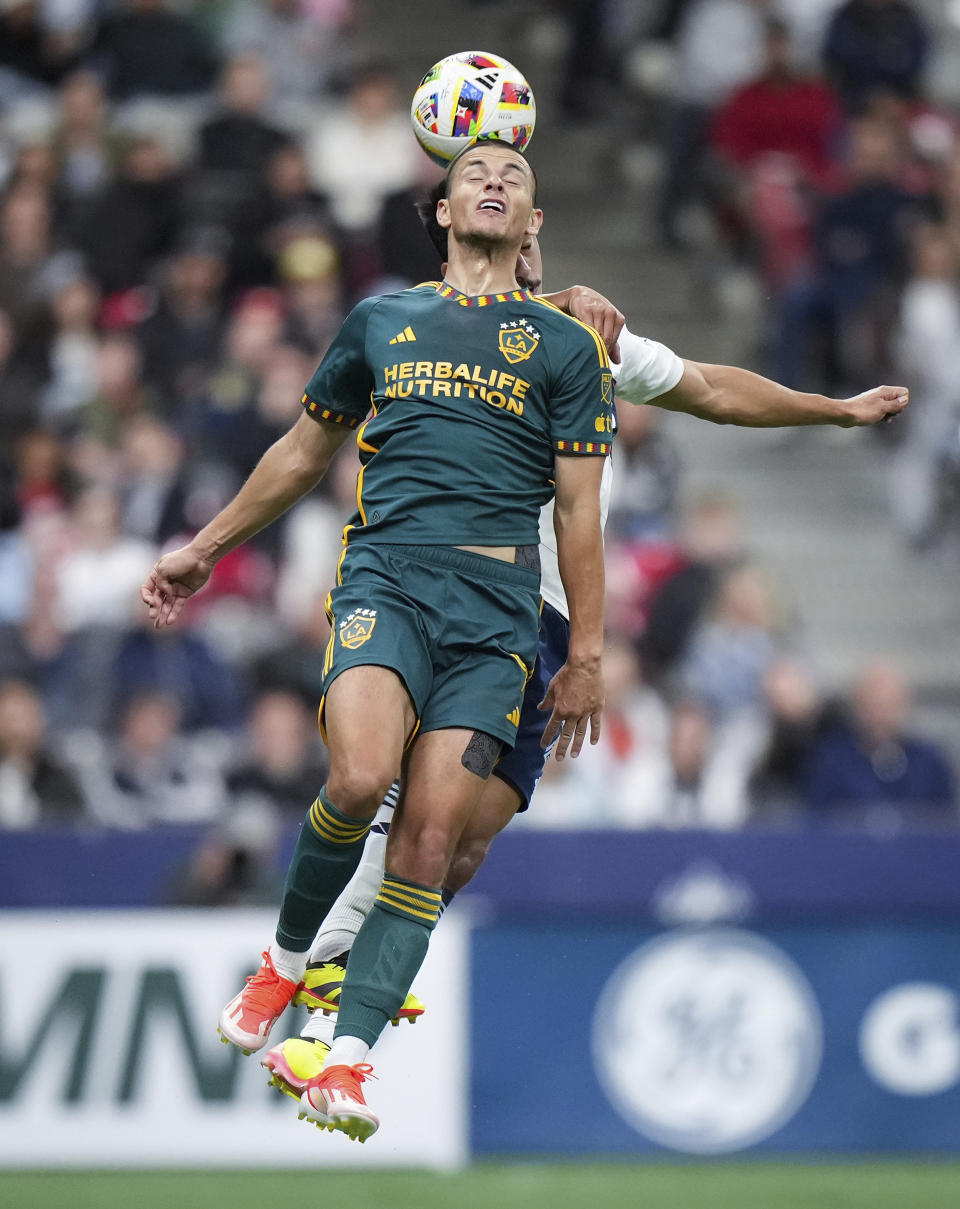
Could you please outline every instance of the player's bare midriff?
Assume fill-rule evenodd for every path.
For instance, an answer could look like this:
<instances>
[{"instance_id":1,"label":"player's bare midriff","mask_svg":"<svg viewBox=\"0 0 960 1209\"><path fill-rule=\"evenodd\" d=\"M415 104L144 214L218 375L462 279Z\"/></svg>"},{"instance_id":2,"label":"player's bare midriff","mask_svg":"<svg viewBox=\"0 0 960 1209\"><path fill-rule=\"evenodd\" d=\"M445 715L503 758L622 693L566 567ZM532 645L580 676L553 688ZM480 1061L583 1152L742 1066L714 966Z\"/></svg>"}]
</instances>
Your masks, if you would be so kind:
<instances>
[{"instance_id":1,"label":"player's bare midriff","mask_svg":"<svg viewBox=\"0 0 960 1209\"><path fill-rule=\"evenodd\" d=\"M516 546L499 546L493 547L483 546L463 545L456 548L469 552L498 559L510 563L515 562L516 556Z\"/></svg>"}]
</instances>

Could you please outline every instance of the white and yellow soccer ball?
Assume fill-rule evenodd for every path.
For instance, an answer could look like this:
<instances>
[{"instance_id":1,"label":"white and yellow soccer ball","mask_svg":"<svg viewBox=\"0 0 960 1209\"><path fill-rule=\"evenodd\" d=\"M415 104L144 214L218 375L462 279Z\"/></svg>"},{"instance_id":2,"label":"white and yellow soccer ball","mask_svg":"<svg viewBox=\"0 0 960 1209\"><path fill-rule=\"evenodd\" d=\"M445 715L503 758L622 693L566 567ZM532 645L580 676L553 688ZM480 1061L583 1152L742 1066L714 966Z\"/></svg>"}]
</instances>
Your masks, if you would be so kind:
<instances>
[{"instance_id":1,"label":"white and yellow soccer ball","mask_svg":"<svg viewBox=\"0 0 960 1209\"><path fill-rule=\"evenodd\" d=\"M469 51L449 55L434 65L423 78L414 95L411 108L411 120L416 137L426 154L442 167L447 167L465 148L478 141L495 140L506 142L522 152L529 143L535 128L536 110L533 92L523 75L504 58L485 52Z\"/></svg>"}]
</instances>

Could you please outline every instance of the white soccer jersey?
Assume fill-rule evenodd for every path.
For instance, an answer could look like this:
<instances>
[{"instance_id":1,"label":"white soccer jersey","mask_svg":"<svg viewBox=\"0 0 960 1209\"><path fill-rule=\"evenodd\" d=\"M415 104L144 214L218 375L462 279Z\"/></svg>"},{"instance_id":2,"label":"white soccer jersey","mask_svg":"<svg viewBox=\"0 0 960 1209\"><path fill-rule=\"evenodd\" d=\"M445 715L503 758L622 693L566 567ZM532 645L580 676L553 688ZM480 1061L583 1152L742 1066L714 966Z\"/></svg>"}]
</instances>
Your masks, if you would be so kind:
<instances>
[{"instance_id":1,"label":"white soccer jersey","mask_svg":"<svg viewBox=\"0 0 960 1209\"><path fill-rule=\"evenodd\" d=\"M680 380L684 369L682 360L663 344L634 335L624 325L619 338L620 364L610 364L616 383L616 398L637 405L647 403L673 388ZM540 522L541 593L544 600L567 618L568 611L559 571L553 517L553 500L542 509ZM600 495L602 527L606 524L612 488L612 459L607 457L603 472Z\"/></svg>"}]
</instances>

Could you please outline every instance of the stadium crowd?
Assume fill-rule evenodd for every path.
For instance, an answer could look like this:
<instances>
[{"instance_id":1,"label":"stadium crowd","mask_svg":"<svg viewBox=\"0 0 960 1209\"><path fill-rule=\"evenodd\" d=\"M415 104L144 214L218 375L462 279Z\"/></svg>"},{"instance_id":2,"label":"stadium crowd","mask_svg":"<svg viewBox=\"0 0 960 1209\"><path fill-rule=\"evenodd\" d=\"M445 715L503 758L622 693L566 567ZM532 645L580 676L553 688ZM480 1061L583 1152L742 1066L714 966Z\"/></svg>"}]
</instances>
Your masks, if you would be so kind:
<instances>
[{"instance_id":1,"label":"stadium crowd","mask_svg":"<svg viewBox=\"0 0 960 1209\"><path fill-rule=\"evenodd\" d=\"M656 218L664 245L703 256L706 244L718 258L717 278L736 283L744 271L764 301L758 358L771 377L797 388L849 394L856 382L902 376L911 382L914 401L901 439L891 451L890 492L892 518L906 542L919 551L933 545L954 527L960 466L960 402L953 373L960 308L957 193L960 170L956 92L944 99L926 86L937 42L920 0L667 0L633 48L632 72L646 98L649 127L660 129L663 164ZM715 53L721 42L731 53Z\"/></svg>"},{"instance_id":2,"label":"stadium crowd","mask_svg":"<svg viewBox=\"0 0 960 1209\"><path fill-rule=\"evenodd\" d=\"M151 629L136 590L160 551L195 531L230 497L266 447L297 417L302 388L350 305L367 294L437 276L438 265L410 204L434 170L409 136L404 100L388 67L365 58L350 0L220 0L174 5L161 0L2 0L0 25L0 829L54 826L137 828L188 823L230 828L239 849L200 848L192 877L202 901L217 862L270 843L277 827L299 821L323 780L326 760L314 723L328 630L323 604L355 495L356 454L345 449L325 484L281 523L224 559L211 585L171 631ZM671 107L660 218L665 242L685 246L690 207L706 206L732 257L752 266L777 297L767 338L772 377L838 392L852 382L879 381L902 345L916 398L894 471L896 512L910 541L927 541L937 525L938 476L958 410L960 149L953 115L924 100L920 84L928 37L911 6L886 0L777 6L764 0L695 0L663 6L661 30L683 68ZM874 812L955 826L957 793L948 758L910 728L910 686L889 658L865 667L844 701L825 697L792 609L747 549L736 508L718 492L687 499L680 457L651 408L622 407L608 545L608 703L601 746L577 761L550 762L533 808L518 826L735 827L804 819L867 818ZM710 22L742 22L741 55L716 56ZM812 28L790 20L810 6L823 17L821 74L811 73ZM885 38L912 49L888 64Z\"/></svg>"}]
</instances>

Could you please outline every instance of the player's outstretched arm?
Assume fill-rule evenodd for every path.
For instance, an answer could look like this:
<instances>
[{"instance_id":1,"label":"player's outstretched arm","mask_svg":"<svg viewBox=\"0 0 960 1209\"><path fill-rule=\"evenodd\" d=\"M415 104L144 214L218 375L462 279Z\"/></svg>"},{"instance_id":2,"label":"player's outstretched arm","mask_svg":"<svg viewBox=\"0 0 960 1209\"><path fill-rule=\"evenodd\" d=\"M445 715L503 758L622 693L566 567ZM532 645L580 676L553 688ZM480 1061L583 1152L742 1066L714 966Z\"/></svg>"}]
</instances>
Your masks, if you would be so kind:
<instances>
[{"instance_id":1,"label":"player's outstretched arm","mask_svg":"<svg viewBox=\"0 0 960 1209\"><path fill-rule=\"evenodd\" d=\"M552 710L542 741L545 748L557 737L557 759L563 759L569 747L571 757L579 755L589 723L591 744L599 741L604 694L602 671L604 580L602 535L600 519L599 492L604 460L600 457L557 456L555 463L556 484L554 518L560 574L568 604L570 623L570 640L567 660L551 681L539 708Z\"/></svg>"},{"instance_id":2,"label":"player's outstretched arm","mask_svg":"<svg viewBox=\"0 0 960 1209\"><path fill-rule=\"evenodd\" d=\"M141 587L141 597L156 628L175 622L187 600L206 583L216 564L223 556L276 519L317 484L325 472L333 455L351 433L348 428L324 422L318 422L304 414L290 430L269 448L233 500L186 546L170 552L159 559Z\"/></svg>"},{"instance_id":3,"label":"player's outstretched arm","mask_svg":"<svg viewBox=\"0 0 960 1209\"><path fill-rule=\"evenodd\" d=\"M655 406L688 413L714 422L756 427L771 427L831 424L843 427L869 425L891 418L903 410L909 400L909 389L902 386L879 386L848 399L838 399L794 390L740 367L707 364L684 360L684 373L675 387L650 401Z\"/></svg>"}]
</instances>

